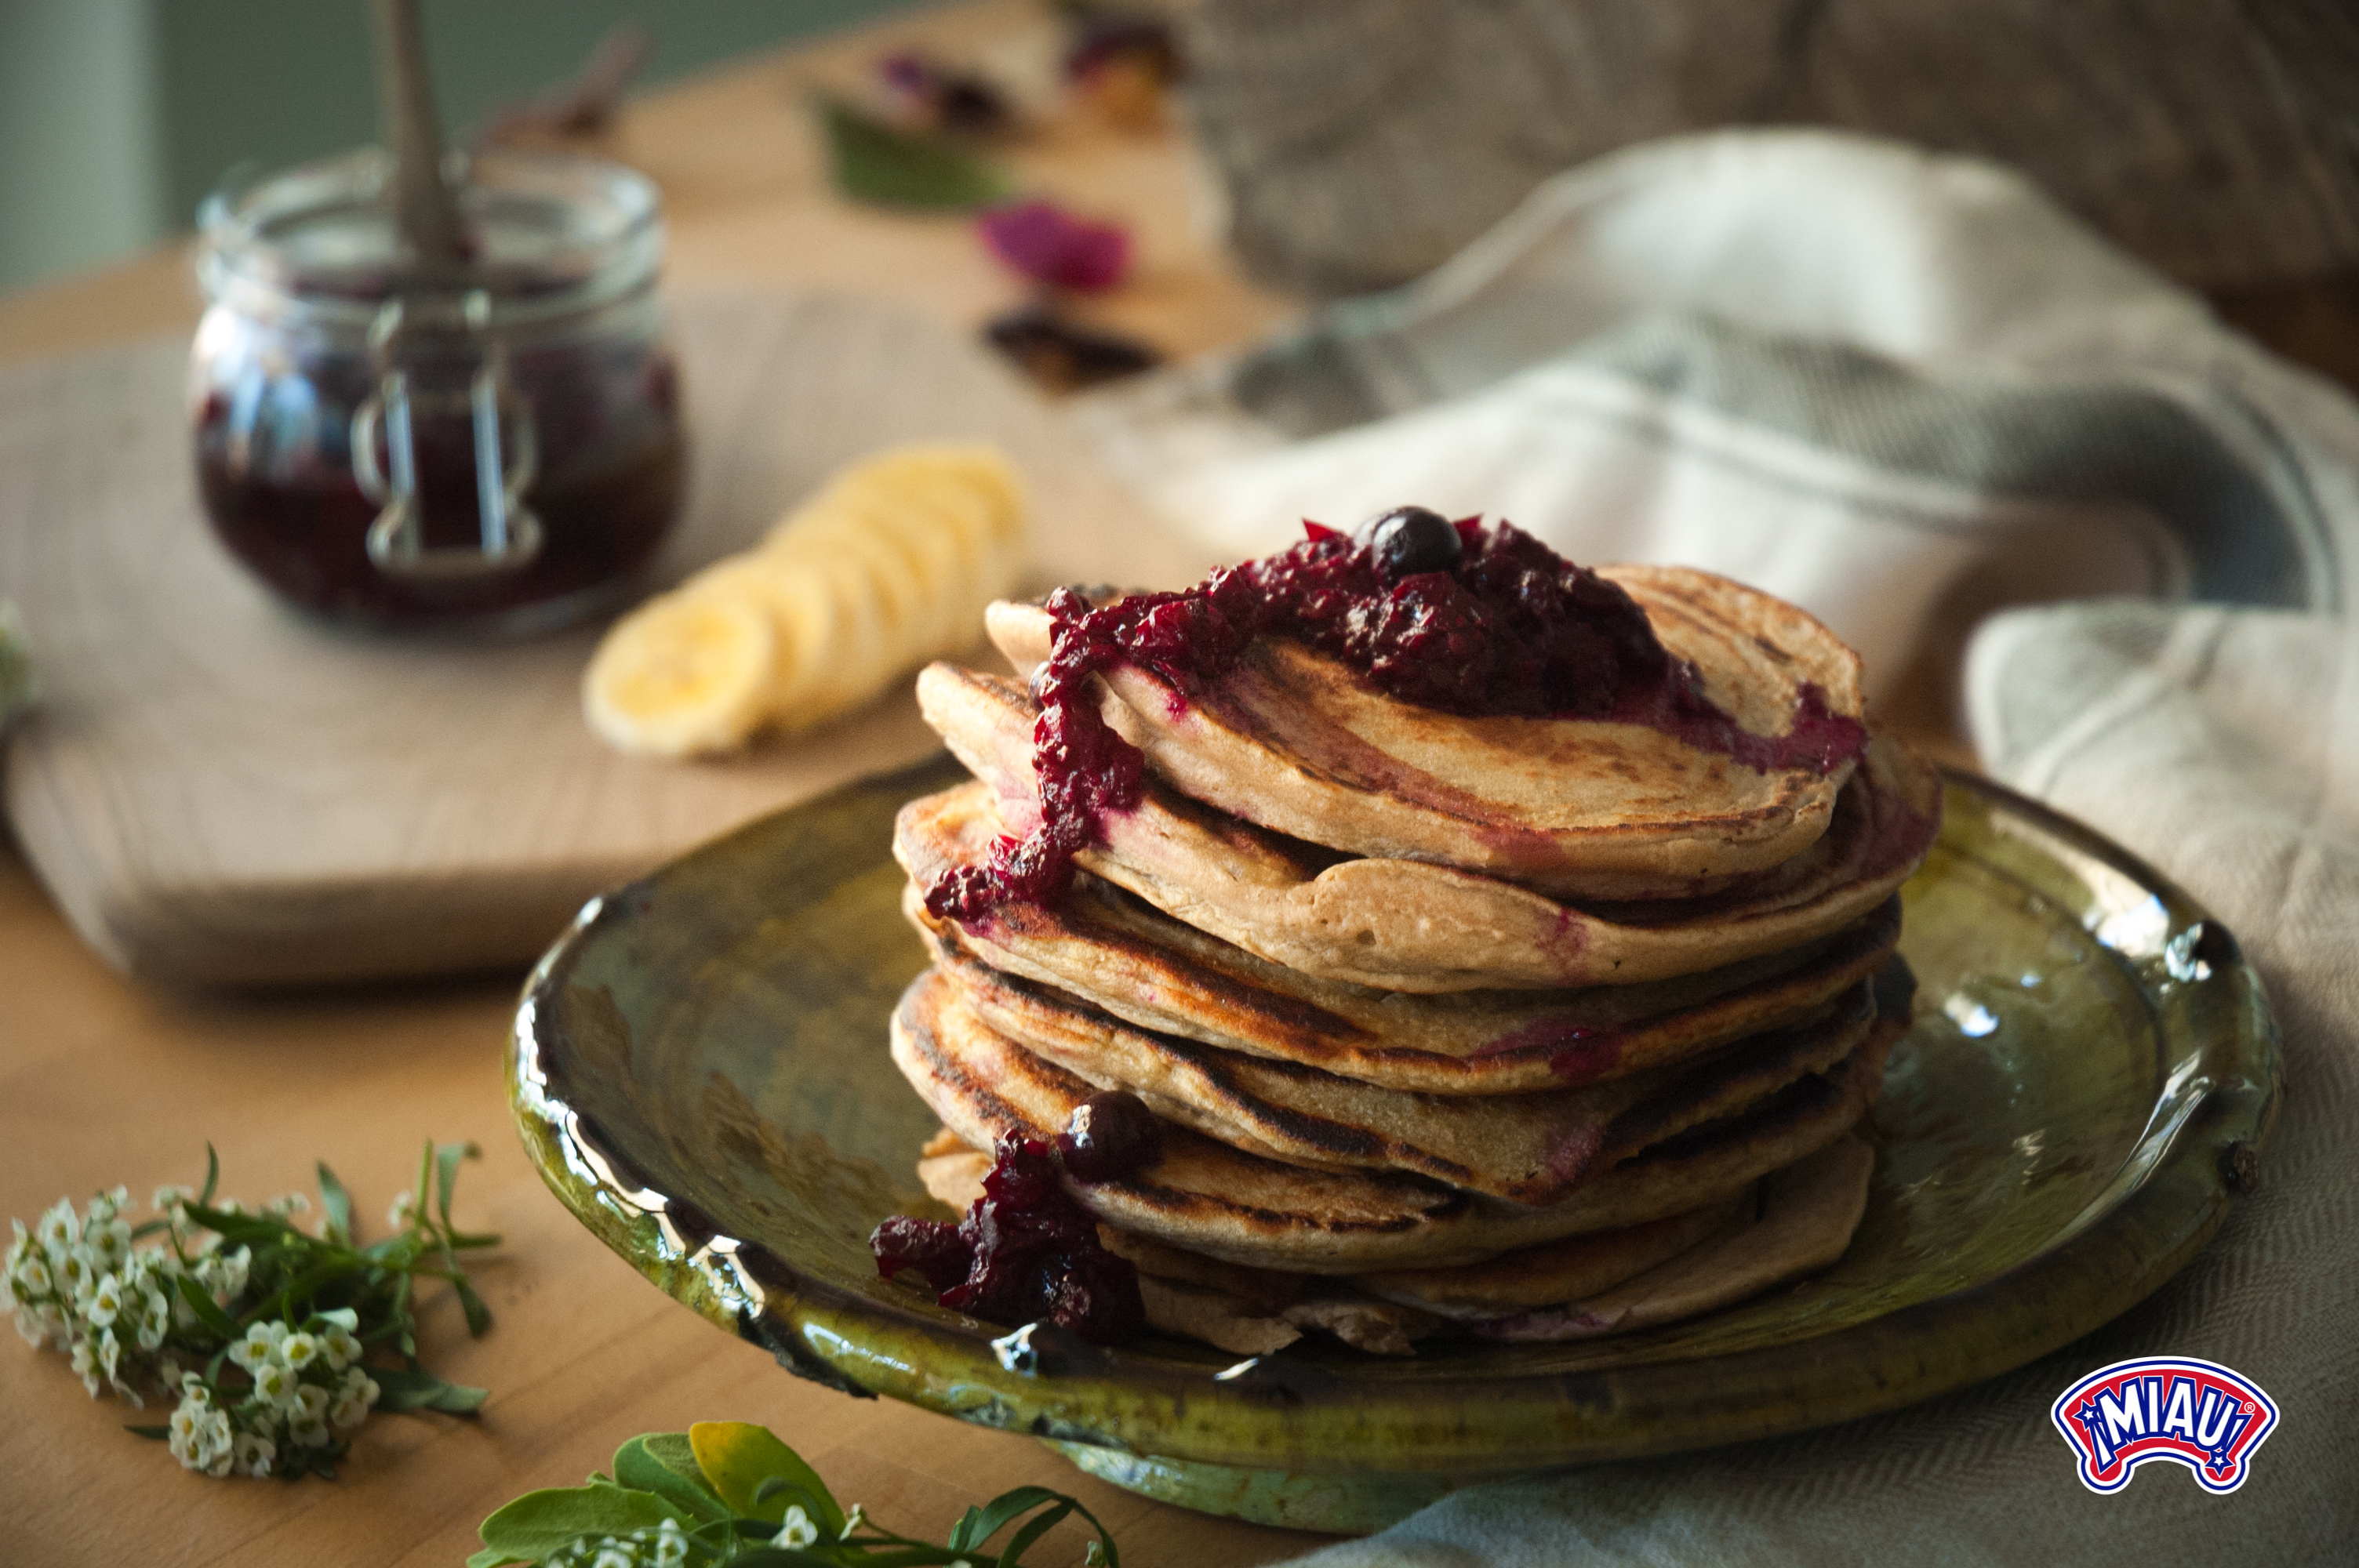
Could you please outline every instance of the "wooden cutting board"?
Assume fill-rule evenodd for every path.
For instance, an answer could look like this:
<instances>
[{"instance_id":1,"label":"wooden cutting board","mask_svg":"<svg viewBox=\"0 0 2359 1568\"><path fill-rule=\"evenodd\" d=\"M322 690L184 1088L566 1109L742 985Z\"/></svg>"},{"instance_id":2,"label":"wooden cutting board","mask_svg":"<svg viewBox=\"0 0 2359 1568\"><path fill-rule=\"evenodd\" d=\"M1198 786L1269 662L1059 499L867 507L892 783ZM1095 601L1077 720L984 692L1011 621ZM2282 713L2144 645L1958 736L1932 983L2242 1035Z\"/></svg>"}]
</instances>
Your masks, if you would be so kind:
<instances>
[{"instance_id":1,"label":"wooden cutting board","mask_svg":"<svg viewBox=\"0 0 2359 1568\"><path fill-rule=\"evenodd\" d=\"M195 494L182 398L186 342L176 338L0 374L0 593L19 604L30 632L42 704L13 734L6 762L6 809L27 856L76 928L108 961L135 975L187 983L255 985L382 978L518 964L538 953L587 898L744 821L864 773L910 762L935 748L905 690L821 730L725 762L664 764L607 752L580 720L577 682L596 627L507 645L412 641L338 633L297 618L266 597L212 540ZM1085 458L1056 413L952 328L881 301L751 290L674 297L694 450L690 500L659 575L666 580L747 543L834 468L879 446L908 439L985 438L1001 443L1028 479L1038 579L1152 583L1184 581L1202 565Z\"/></svg>"}]
</instances>

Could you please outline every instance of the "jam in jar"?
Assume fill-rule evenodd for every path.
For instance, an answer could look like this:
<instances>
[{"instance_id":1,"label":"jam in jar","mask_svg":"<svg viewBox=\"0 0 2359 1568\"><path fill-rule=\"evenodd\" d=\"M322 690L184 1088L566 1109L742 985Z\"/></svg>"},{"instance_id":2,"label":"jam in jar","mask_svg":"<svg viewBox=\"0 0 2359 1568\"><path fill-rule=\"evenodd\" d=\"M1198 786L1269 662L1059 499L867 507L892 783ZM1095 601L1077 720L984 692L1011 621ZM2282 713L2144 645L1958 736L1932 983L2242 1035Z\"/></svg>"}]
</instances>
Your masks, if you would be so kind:
<instances>
[{"instance_id":1,"label":"jam in jar","mask_svg":"<svg viewBox=\"0 0 2359 1568\"><path fill-rule=\"evenodd\" d=\"M200 490L213 532L236 560L290 604L336 622L395 630L535 631L590 615L629 598L674 521L686 480L679 373L654 287L665 243L657 193L646 178L613 164L560 155L498 151L475 155L454 184L463 219L465 258L457 267L422 267L405 253L386 197L391 160L365 151L220 191L204 205L199 274L210 302L192 351L190 404Z\"/></svg>"}]
</instances>

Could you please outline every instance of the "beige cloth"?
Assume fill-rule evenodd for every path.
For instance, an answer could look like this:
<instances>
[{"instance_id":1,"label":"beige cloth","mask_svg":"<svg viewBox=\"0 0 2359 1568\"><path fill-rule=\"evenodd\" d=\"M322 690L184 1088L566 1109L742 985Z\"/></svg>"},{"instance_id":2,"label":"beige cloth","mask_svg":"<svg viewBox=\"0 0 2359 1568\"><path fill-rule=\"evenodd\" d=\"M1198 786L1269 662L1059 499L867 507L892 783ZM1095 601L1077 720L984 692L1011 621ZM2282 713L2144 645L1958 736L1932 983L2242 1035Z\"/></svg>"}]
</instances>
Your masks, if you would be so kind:
<instances>
[{"instance_id":1,"label":"beige cloth","mask_svg":"<svg viewBox=\"0 0 2359 1568\"><path fill-rule=\"evenodd\" d=\"M1476 1564L1757 1564L2343 1563L2359 1554L2359 626L2321 616L2114 600L2011 612L1988 624L1973 643L1968 676L1977 743L1995 774L2100 827L2156 864L2226 921L2265 978L2285 1038L2288 1094L2256 1194L2235 1209L2211 1246L2151 1299L2102 1331L2006 1377L1890 1415L1785 1439L1467 1490L1378 1536L1298 1560L1319 1568ZM2283 1419L2238 1493L2214 1498L2173 1465L2147 1466L2123 1493L2100 1498L2084 1490L2048 1412L2053 1398L2080 1376L2116 1359L2159 1353L2206 1357L2250 1376L2278 1400Z\"/></svg>"}]
</instances>

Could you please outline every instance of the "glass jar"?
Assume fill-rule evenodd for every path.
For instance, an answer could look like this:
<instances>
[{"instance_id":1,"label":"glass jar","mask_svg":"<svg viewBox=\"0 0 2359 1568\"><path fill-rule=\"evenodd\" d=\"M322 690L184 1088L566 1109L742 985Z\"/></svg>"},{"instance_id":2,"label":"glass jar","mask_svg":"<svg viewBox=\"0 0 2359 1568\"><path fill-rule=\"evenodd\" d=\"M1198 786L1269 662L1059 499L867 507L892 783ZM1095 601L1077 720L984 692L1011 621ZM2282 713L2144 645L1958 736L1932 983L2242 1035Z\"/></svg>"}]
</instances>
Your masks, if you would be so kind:
<instances>
[{"instance_id":1,"label":"glass jar","mask_svg":"<svg viewBox=\"0 0 2359 1568\"><path fill-rule=\"evenodd\" d=\"M458 184L466 255L458 268L434 272L408 261L389 216L390 159L372 149L217 191L202 207L199 277L210 303L193 346L190 403L200 489L213 532L232 555L288 602L338 622L383 628L529 632L572 621L627 599L673 523L685 484L679 373L654 288L665 244L658 193L644 177L607 162L542 153L491 152L474 156Z\"/></svg>"}]
</instances>

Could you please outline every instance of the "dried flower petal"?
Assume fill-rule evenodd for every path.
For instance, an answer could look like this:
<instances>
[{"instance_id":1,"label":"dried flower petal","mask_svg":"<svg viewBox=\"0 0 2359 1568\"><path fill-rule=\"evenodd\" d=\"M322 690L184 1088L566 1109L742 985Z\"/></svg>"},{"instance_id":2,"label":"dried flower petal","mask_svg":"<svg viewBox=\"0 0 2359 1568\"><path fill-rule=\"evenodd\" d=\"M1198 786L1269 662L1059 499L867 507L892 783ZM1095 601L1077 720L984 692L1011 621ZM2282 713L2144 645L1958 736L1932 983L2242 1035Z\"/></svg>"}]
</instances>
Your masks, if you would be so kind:
<instances>
[{"instance_id":1,"label":"dried flower petal","mask_svg":"<svg viewBox=\"0 0 2359 1568\"><path fill-rule=\"evenodd\" d=\"M1131 249L1129 232L1118 225L1094 223L1075 218L1049 202L1034 200L985 211L977 223L986 243L1004 263L1025 276L1053 287L1085 292L1101 291L1117 285L1128 268Z\"/></svg>"}]
</instances>

